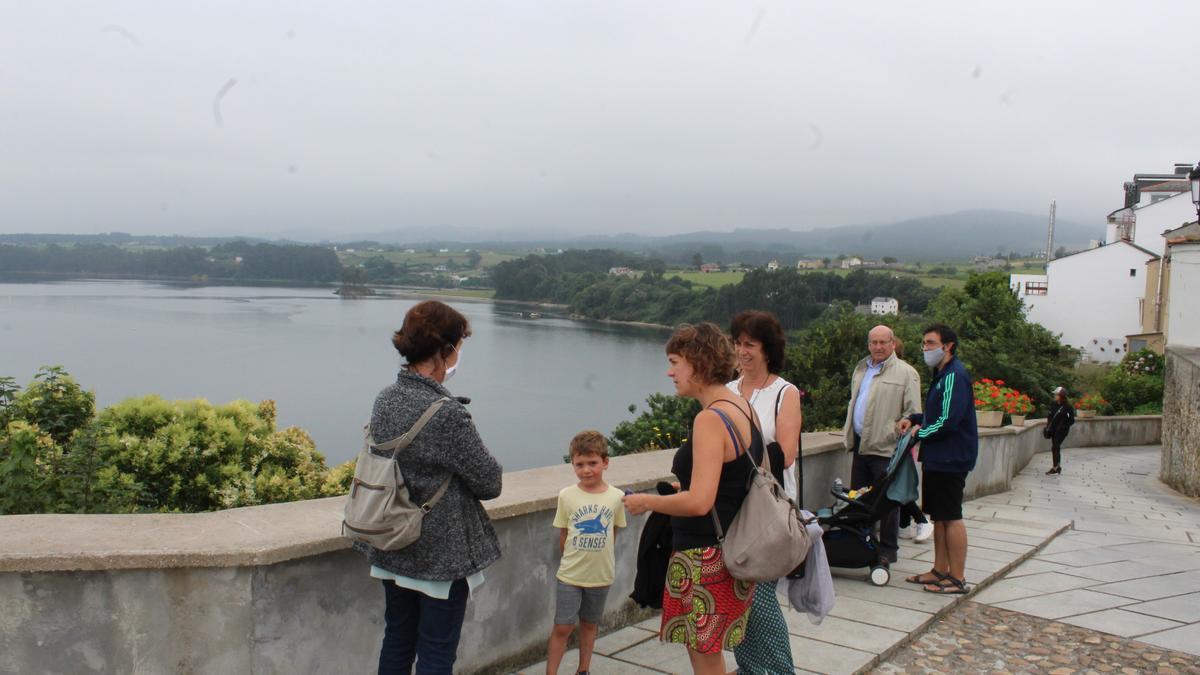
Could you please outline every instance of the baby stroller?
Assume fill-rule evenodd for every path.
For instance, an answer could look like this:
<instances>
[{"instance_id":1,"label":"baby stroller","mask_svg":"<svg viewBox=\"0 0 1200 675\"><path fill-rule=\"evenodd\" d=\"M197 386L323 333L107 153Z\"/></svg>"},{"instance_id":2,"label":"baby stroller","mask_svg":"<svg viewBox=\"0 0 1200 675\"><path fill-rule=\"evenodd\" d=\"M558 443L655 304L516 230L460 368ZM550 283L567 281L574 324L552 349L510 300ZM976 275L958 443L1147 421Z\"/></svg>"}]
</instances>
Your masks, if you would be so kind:
<instances>
[{"instance_id":1,"label":"baby stroller","mask_svg":"<svg viewBox=\"0 0 1200 675\"><path fill-rule=\"evenodd\" d=\"M889 564L874 530L875 525L893 509L917 499L917 474L911 451L917 440L911 432L900 438L885 474L868 487L847 491L839 478L831 491L836 500L830 507L820 509L817 515L824 532L822 539L830 566L849 568L870 567L869 580L876 586L886 585L890 578Z\"/></svg>"}]
</instances>

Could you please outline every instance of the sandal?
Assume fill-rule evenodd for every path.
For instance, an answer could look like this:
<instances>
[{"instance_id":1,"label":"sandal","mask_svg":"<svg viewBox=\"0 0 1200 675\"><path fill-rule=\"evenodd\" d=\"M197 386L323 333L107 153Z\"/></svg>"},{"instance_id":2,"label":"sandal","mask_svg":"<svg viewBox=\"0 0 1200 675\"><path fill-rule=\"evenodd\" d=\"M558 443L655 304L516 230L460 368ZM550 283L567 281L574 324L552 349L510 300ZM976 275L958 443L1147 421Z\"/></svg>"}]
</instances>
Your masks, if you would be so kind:
<instances>
[{"instance_id":1,"label":"sandal","mask_svg":"<svg viewBox=\"0 0 1200 675\"><path fill-rule=\"evenodd\" d=\"M938 584L949 578L947 574L942 573L935 569L932 569L928 572L915 575L905 578L906 583L921 585L931 585ZM932 575L935 579L931 580L926 578L926 575Z\"/></svg>"},{"instance_id":2,"label":"sandal","mask_svg":"<svg viewBox=\"0 0 1200 675\"><path fill-rule=\"evenodd\" d=\"M966 582L962 579L958 579L950 575L946 575L943 579L934 584L929 584L925 585L923 591L938 594L965 594L969 592Z\"/></svg>"}]
</instances>

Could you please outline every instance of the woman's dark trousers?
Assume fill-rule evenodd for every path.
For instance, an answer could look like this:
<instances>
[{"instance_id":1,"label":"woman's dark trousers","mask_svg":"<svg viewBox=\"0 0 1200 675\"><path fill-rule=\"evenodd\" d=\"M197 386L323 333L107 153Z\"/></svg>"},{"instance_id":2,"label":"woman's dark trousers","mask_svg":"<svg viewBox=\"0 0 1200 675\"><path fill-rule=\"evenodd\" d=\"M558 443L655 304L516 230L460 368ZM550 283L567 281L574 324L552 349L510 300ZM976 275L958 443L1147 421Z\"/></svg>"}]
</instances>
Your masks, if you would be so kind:
<instances>
[{"instance_id":1,"label":"woman's dark trousers","mask_svg":"<svg viewBox=\"0 0 1200 675\"><path fill-rule=\"evenodd\" d=\"M1054 434L1051 439L1052 443L1051 449L1053 462L1052 467L1059 467L1061 464L1061 445L1065 439L1066 434Z\"/></svg>"},{"instance_id":2,"label":"woman's dark trousers","mask_svg":"<svg viewBox=\"0 0 1200 675\"><path fill-rule=\"evenodd\" d=\"M386 596L385 629L378 670L380 675L412 674L415 659L417 675L451 675L456 656L469 590L465 579L453 581L448 599L444 600L432 598L419 592L399 587L390 580L383 581Z\"/></svg>"}]
</instances>

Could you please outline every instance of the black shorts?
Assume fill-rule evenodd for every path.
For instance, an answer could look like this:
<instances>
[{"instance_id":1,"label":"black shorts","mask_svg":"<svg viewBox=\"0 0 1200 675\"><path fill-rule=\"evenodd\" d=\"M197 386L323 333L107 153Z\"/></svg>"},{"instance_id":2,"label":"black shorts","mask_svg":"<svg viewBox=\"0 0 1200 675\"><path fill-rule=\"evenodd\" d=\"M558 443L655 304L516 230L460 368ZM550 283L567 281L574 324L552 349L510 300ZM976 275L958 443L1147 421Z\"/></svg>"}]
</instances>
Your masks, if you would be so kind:
<instances>
[{"instance_id":1,"label":"black shorts","mask_svg":"<svg viewBox=\"0 0 1200 675\"><path fill-rule=\"evenodd\" d=\"M943 472L924 469L922 476L922 508L929 518L937 522L946 521L961 520L964 491L967 472Z\"/></svg>"}]
</instances>

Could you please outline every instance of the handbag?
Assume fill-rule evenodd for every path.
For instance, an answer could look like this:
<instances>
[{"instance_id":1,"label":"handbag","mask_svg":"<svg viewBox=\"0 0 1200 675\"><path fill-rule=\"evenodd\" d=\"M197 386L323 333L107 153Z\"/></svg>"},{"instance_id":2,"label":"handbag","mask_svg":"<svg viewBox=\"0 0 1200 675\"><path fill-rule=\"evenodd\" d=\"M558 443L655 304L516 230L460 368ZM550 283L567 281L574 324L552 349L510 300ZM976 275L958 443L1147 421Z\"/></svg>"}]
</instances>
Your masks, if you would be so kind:
<instances>
[{"instance_id":1,"label":"handbag","mask_svg":"<svg viewBox=\"0 0 1200 675\"><path fill-rule=\"evenodd\" d=\"M343 536L355 542L361 542L383 551L399 550L413 543L420 537L423 518L444 495L453 476L449 476L426 502L418 506L412 502L408 487L395 460L396 454L407 448L429 421L449 398L442 397L432 403L406 433L387 442L375 444L367 425L364 429L364 448L358 456L351 488L345 504L342 531ZM371 448L391 452L390 456L381 456L371 452Z\"/></svg>"},{"instance_id":2,"label":"handbag","mask_svg":"<svg viewBox=\"0 0 1200 675\"><path fill-rule=\"evenodd\" d=\"M810 548L811 540L799 508L787 495L771 473L769 454L764 450L762 464L755 464L740 433L724 413L712 407L721 418L734 440L736 453L744 455L753 468L748 482L746 495L728 530L724 531L715 510L710 511L726 567L735 579L754 582L775 580L784 577L804 562ZM752 426L756 426L753 419L747 414Z\"/></svg>"}]
</instances>

